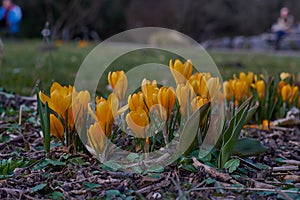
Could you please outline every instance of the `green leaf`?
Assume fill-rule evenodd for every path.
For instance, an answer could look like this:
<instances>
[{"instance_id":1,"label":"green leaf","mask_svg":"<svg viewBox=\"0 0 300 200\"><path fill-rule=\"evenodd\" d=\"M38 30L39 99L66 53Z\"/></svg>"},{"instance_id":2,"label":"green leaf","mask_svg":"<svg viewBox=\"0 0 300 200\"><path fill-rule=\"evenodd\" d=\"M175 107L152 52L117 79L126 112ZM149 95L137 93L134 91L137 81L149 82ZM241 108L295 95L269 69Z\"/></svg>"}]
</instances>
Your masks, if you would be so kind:
<instances>
[{"instance_id":1,"label":"green leaf","mask_svg":"<svg viewBox=\"0 0 300 200\"><path fill-rule=\"evenodd\" d=\"M41 161L41 162L36 165L35 164L34 170L40 170L46 168L48 166L57 167L64 166L67 164L64 162L59 161L55 160L52 160L48 158L45 158L45 159Z\"/></svg>"},{"instance_id":2,"label":"green leaf","mask_svg":"<svg viewBox=\"0 0 300 200\"><path fill-rule=\"evenodd\" d=\"M130 162L134 162L135 160L139 158L139 155L136 153L130 153L127 157L127 158Z\"/></svg>"},{"instance_id":3,"label":"green leaf","mask_svg":"<svg viewBox=\"0 0 300 200\"><path fill-rule=\"evenodd\" d=\"M200 122L203 120L210 108L210 103L208 102L201 107L195 112L194 112L188 120L184 127L184 128L179 139L179 143L177 147L178 151L177 152L181 155L190 147L195 138L197 134L197 131L196 131L199 127Z\"/></svg>"},{"instance_id":4,"label":"green leaf","mask_svg":"<svg viewBox=\"0 0 300 200\"><path fill-rule=\"evenodd\" d=\"M110 160L108 161L103 163L102 168L106 170L115 171L119 170L119 169L123 168L123 166L112 160Z\"/></svg>"},{"instance_id":5,"label":"green leaf","mask_svg":"<svg viewBox=\"0 0 300 200\"><path fill-rule=\"evenodd\" d=\"M147 177L148 176L155 179L161 179L162 178L160 174L156 173L147 173Z\"/></svg>"},{"instance_id":6,"label":"green leaf","mask_svg":"<svg viewBox=\"0 0 300 200\"><path fill-rule=\"evenodd\" d=\"M191 165L182 165L181 168L187 171L192 172L193 172L193 173L198 171L194 166L190 164Z\"/></svg>"},{"instance_id":7,"label":"green leaf","mask_svg":"<svg viewBox=\"0 0 300 200\"><path fill-rule=\"evenodd\" d=\"M160 173L164 171L164 168L160 165L154 165L150 167L147 171L147 172Z\"/></svg>"},{"instance_id":8,"label":"green leaf","mask_svg":"<svg viewBox=\"0 0 300 200\"><path fill-rule=\"evenodd\" d=\"M46 183L42 183L42 184L37 185L31 189L32 192L36 192L41 190L45 188L47 185Z\"/></svg>"},{"instance_id":9,"label":"green leaf","mask_svg":"<svg viewBox=\"0 0 300 200\"><path fill-rule=\"evenodd\" d=\"M248 110L247 116L245 122L245 124L249 122L252 118L253 116L256 112L259 106L259 104L256 104Z\"/></svg>"},{"instance_id":10,"label":"green leaf","mask_svg":"<svg viewBox=\"0 0 300 200\"><path fill-rule=\"evenodd\" d=\"M256 155L257 155L266 151L268 149L260 143L260 141L254 139L248 138L243 138L238 140L237 141L234 147L233 154L236 155L243 157L251 156Z\"/></svg>"},{"instance_id":11,"label":"green leaf","mask_svg":"<svg viewBox=\"0 0 300 200\"><path fill-rule=\"evenodd\" d=\"M229 171L229 173L231 173L235 171L238 167L240 163L240 160L238 159L232 159L228 161L227 161L224 166L224 168L228 169Z\"/></svg>"},{"instance_id":12,"label":"green leaf","mask_svg":"<svg viewBox=\"0 0 300 200\"><path fill-rule=\"evenodd\" d=\"M52 160L48 158L46 158L45 161L49 164L53 166L65 166L66 164L67 163L56 160Z\"/></svg>"},{"instance_id":13,"label":"green leaf","mask_svg":"<svg viewBox=\"0 0 300 200\"><path fill-rule=\"evenodd\" d=\"M234 147L236 142L245 123L245 122L248 112L252 98L251 97L245 101L238 109L236 115L232 117L230 121L229 126L225 131L223 134L223 139L219 157L218 162L219 167L222 168L224 165L228 160L232 154Z\"/></svg>"},{"instance_id":14,"label":"green leaf","mask_svg":"<svg viewBox=\"0 0 300 200\"><path fill-rule=\"evenodd\" d=\"M216 182L216 180L211 178L210 178L203 180L201 183L201 185L206 184L211 184Z\"/></svg>"},{"instance_id":15,"label":"green leaf","mask_svg":"<svg viewBox=\"0 0 300 200\"><path fill-rule=\"evenodd\" d=\"M50 112L48 104L48 102L46 102L45 109L45 118L44 123L45 121L44 125L45 125L44 133L43 137L44 135L44 145L46 153L46 157L50 157Z\"/></svg>"},{"instance_id":16,"label":"green leaf","mask_svg":"<svg viewBox=\"0 0 300 200\"><path fill-rule=\"evenodd\" d=\"M112 197L121 196L121 193L117 190L107 190L106 193L106 197Z\"/></svg>"},{"instance_id":17,"label":"green leaf","mask_svg":"<svg viewBox=\"0 0 300 200\"><path fill-rule=\"evenodd\" d=\"M41 100L40 101L39 94L39 90L37 86L36 89L37 103L38 111L39 115L42 129L43 133L45 132L45 122L44 115L44 111Z\"/></svg>"},{"instance_id":18,"label":"green leaf","mask_svg":"<svg viewBox=\"0 0 300 200\"><path fill-rule=\"evenodd\" d=\"M88 163L84 161L82 157L76 157L69 159L69 162L75 164L83 166L85 166L90 165Z\"/></svg>"},{"instance_id":19,"label":"green leaf","mask_svg":"<svg viewBox=\"0 0 300 200\"><path fill-rule=\"evenodd\" d=\"M55 191L57 192L53 192L51 196L53 199L58 199L59 200L64 199L64 197L63 193L59 192Z\"/></svg>"},{"instance_id":20,"label":"green leaf","mask_svg":"<svg viewBox=\"0 0 300 200\"><path fill-rule=\"evenodd\" d=\"M140 174L144 172L143 171L141 167L139 166L135 166L132 168L133 172Z\"/></svg>"},{"instance_id":21,"label":"green leaf","mask_svg":"<svg viewBox=\"0 0 300 200\"><path fill-rule=\"evenodd\" d=\"M84 188L87 189L93 189L98 187L102 185L95 183L85 182L84 184Z\"/></svg>"}]
</instances>

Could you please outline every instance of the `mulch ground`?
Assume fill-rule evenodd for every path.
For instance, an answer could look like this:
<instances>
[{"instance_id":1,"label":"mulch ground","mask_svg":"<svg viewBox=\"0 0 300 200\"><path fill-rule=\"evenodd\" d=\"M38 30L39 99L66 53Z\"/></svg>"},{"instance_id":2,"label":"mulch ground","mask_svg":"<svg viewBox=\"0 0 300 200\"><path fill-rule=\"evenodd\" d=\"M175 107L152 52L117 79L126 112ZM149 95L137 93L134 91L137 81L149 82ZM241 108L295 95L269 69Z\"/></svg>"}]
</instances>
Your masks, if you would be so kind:
<instances>
[{"instance_id":1,"label":"mulch ground","mask_svg":"<svg viewBox=\"0 0 300 200\"><path fill-rule=\"evenodd\" d=\"M245 134L260 140L268 149L266 153L249 158L240 158L240 165L234 173L229 174L227 170L219 170L202 163L196 159L189 159L196 170L188 170L179 164L175 163L166 167L162 173L155 173L139 174L128 172L107 170L98 160L88 154L79 153L73 154L66 148L56 145L51 150L51 159L45 159L45 153L43 149L43 140L37 118L35 101L31 98L9 95L2 92L0 96L0 199L100 199L104 198L115 199L222 199L278 199L295 199L300 198L300 174L299 170L300 162L300 144L299 129L295 127L273 129L269 131L254 129L245 130ZM22 111L20 116L20 105L22 105Z\"/></svg>"}]
</instances>

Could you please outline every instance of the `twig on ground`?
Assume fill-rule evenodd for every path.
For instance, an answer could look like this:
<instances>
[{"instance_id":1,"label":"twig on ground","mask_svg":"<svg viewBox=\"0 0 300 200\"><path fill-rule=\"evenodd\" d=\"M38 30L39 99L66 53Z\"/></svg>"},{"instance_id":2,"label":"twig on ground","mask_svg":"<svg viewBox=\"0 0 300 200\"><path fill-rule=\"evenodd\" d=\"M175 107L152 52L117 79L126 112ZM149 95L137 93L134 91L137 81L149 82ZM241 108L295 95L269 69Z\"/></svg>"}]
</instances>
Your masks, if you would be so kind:
<instances>
[{"instance_id":1,"label":"twig on ground","mask_svg":"<svg viewBox=\"0 0 300 200\"><path fill-rule=\"evenodd\" d=\"M205 187L201 188L195 188L191 189L191 191L195 191L210 190L222 189L225 190L235 190L252 191L263 191L274 192L279 193L279 191L283 193L300 194L300 192L299 191L289 190L279 190L275 189L261 188L252 188L240 187L242 188L236 187Z\"/></svg>"},{"instance_id":2,"label":"twig on ground","mask_svg":"<svg viewBox=\"0 0 300 200\"><path fill-rule=\"evenodd\" d=\"M259 171L262 169L249 162L242 158L237 156L233 156L233 158L236 158L240 160L243 164L252 168Z\"/></svg>"},{"instance_id":3,"label":"twig on ground","mask_svg":"<svg viewBox=\"0 0 300 200\"><path fill-rule=\"evenodd\" d=\"M23 106L21 105L19 109L19 117L18 124L21 125L22 123L22 118Z\"/></svg>"},{"instance_id":4,"label":"twig on ground","mask_svg":"<svg viewBox=\"0 0 300 200\"><path fill-rule=\"evenodd\" d=\"M168 186L170 183L170 181L169 180L165 180L156 184L145 187L140 189L134 192L138 194L145 193L155 190L159 189L160 188Z\"/></svg>"},{"instance_id":5,"label":"twig on ground","mask_svg":"<svg viewBox=\"0 0 300 200\"><path fill-rule=\"evenodd\" d=\"M235 180L228 174L220 172L219 172L215 169L200 162L194 157L192 158L194 163L193 164L195 168L203 167L205 172L211 175L212 177L217 178L225 182L229 182L235 184L237 184L243 186L242 184Z\"/></svg>"},{"instance_id":6,"label":"twig on ground","mask_svg":"<svg viewBox=\"0 0 300 200\"><path fill-rule=\"evenodd\" d=\"M17 96L18 96L18 98L22 99L20 100L35 102L36 101L36 97L31 97L23 96L15 95L8 93L4 92L0 92L0 95L7 96L9 98L13 98Z\"/></svg>"},{"instance_id":7,"label":"twig on ground","mask_svg":"<svg viewBox=\"0 0 300 200\"><path fill-rule=\"evenodd\" d=\"M300 166L300 161L294 160L282 160L281 162L292 165L296 165Z\"/></svg>"},{"instance_id":8,"label":"twig on ground","mask_svg":"<svg viewBox=\"0 0 300 200\"><path fill-rule=\"evenodd\" d=\"M16 195L17 192L19 195L20 200L23 193L23 191L18 189L6 188L0 188L0 190L4 191L12 195Z\"/></svg>"},{"instance_id":9,"label":"twig on ground","mask_svg":"<svg viewBox=\"0 0 300 200\"><path fill-rule=\"evenodd\" d=\"M273 167L271 169L272 172L280 172L293 171L297 171L300 169L298 168L300 167L296 166L290 165L292 166L287 166Z\"/></svg>"}]
</instances>

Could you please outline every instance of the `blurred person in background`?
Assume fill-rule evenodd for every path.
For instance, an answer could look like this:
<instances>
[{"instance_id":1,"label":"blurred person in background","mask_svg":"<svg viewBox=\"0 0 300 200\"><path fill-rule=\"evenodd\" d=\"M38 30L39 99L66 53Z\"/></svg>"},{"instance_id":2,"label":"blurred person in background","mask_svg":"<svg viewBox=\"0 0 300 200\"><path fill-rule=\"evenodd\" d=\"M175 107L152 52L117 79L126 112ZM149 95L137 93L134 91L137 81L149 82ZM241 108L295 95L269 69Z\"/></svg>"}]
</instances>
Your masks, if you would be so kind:
<instances>
[{"instance_id":1,"label":"blurred person in background","mask_svg":"<svg viewBox=\"0 0 300 200\"><path fill-rule=\"evenodd\" d=\"M18 31L19 33L19 24L22 18L22 12L20 7L15 4L14 4L13 0L4 0L2 1L2 5L0 8L0 25L1 29L5 31L5 33L7 33L11 35L15 35Z\"/></svg>"},{"instance_id":2,"label":"blurred person in background","mask_svg":"<svg viewBox=\"0 0 300 200\"><path fill-rule=\"evenodd\" d=\"M294 21L293 16L289 14L289 10L287 7L283 7L280 11L280 16L277 21L272 27L272 31L276 34L275 43L275 49L279 49L280 45L280 41L284 38L284 36L292 31L293 21Z\"/></svg>"}]
</instances>

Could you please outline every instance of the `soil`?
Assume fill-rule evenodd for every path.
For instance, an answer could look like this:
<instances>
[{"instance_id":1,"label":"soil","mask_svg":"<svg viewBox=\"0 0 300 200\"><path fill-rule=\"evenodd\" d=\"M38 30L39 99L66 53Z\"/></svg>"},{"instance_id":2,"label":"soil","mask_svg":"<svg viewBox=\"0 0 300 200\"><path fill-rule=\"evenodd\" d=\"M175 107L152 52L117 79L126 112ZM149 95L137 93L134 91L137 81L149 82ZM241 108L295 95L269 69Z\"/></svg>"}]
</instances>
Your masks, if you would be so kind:
<instances>
[{"instance_id":1,"label":"soil","mask_svg":"<svg viewBox=\"0 0 300 200\"><path fill-rule=\"evenodd\" d=\"M229 173L227 169L218 169L198 160L189 159L189 165L183 166L176 162L164 168L162 172L141 174L119 171L112 171L106 168L96 159L89 154L83 153L70 153L69 149L54 142L51 151L50 159L46 159L43 147L43 141L36 111L36 104L34 98L17 96L0 93L0 199L122 199L234 199L300 199L300 173L299 168L300 164L300 130L296 127L283 127L269 130L251 129L244 130L244 134L261 141L268 149L265 153L248 158L240 158L240 165L233 173ZM20 121L20 108L22 104L22 112Z\"/></svg>"}]
</instances>

